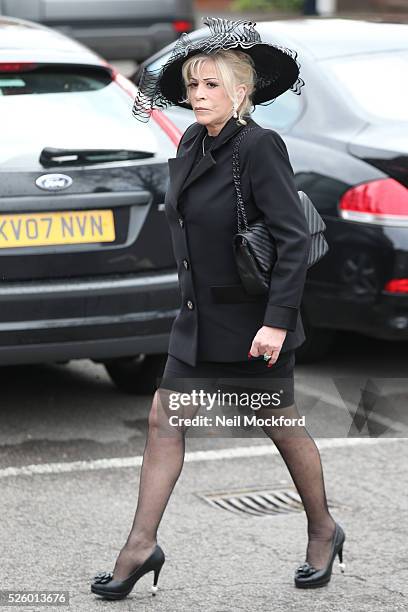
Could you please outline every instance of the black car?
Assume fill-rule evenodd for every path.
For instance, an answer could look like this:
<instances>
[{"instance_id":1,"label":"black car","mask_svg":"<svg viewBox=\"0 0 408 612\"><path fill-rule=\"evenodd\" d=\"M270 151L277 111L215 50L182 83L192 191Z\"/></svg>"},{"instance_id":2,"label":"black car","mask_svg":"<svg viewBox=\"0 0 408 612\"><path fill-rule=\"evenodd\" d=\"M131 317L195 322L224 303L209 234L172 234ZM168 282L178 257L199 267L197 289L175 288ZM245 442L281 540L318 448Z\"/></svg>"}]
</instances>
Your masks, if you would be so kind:
<instances>
[{"instance_id":1,"label":"black car","mask_svg":"<svg viewBox=\"0 0 408 612\"><path fill-rule=\"evenodd\" d=\"M258 123L281 133L288 147L298 189L308 194L324 219L327 229L325 234L330 247L329 253L308 272L301 309L307 340L297 351L298 360L312 360L324 355L337 330L352 330L373 337L392 340L408 340L408 78L408 25L379 23L341 19L303 19L263 22L256 26L264 41L283 45L298 51L302 77L306 84L299 97L288 91L269 104L256 107L253 117ZM182 131L195 120L192 110L169 108L166 114ZM156 69L169 58L173 44L143 63L134 77L136 82L144 65ZM188 36L197 39L209 34L205 26Z\"/></svg>"},{"instance_id":2,"label":"black car","mask_svg":"<svg viewBox=\"0 0 408 612\"><path fill-rule=\"evenodd\" d=\"M168 157L174 157L181 132L161 113L156 111L148 125L137 122L131 112L136 88L93 52L59 33L33 23L0 17L0 365L25 364L43 362L65 362L70 359L89 358L105 363L114 381L123 389L150 390L166 354L170 329L179 307L180 297L176 267L163 203L168 181Z\"/></svg>"}]
</instances>

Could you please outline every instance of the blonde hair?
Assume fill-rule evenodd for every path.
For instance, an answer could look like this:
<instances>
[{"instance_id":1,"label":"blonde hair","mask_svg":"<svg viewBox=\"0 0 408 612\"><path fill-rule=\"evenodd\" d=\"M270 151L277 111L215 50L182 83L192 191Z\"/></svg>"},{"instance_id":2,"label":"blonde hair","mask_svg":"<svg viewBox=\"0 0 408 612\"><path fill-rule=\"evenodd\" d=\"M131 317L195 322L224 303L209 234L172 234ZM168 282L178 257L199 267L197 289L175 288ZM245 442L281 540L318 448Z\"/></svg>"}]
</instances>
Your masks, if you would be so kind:
<instances>
[{"instance_id":1,"label":"blonde hair","mask_svg":"<svg viewBox=\"0 0 408 612\"><path fill-rule=\"evenodd\" d=\"M193 56L184 62L182 69L182 75L185 87L187 91L187 97L179 102L191 104L189 97L188 82L196 72L200 73L201 68L204 62L210 59L215 63L216 70L221 82L225 89L228 96L231 100L232 104L236 103L235 87L238 85L246 85L247 90L243 99L237 110L238 115L237 122L243 125L248 124L242 117L251 113L252 101L252 94L255 88L256 77L256 73L253 60L247 53L234 49L220 50L210 54L200 53Z\"/></svg>"}]
</instances>

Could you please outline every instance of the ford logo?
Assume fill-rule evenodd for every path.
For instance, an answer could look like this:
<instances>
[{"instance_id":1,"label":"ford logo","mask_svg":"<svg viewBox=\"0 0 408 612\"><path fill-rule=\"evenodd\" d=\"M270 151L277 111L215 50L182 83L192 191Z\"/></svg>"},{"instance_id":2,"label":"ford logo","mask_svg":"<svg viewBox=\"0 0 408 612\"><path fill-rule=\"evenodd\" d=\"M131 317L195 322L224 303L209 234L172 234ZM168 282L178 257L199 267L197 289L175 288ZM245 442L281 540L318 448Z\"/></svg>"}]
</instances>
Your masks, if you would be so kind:
<instances>
[{"instance_id":1,"label":"ford logo","mask_svg":"<svg viewBox=\"0 0 408 612\"><path fill-rule=\"evenodd\" d=\"M46 174L41 176L36 179L35 184L40 188L44 190L51 191L58 191L63 190L71 186L73 182L71 177L64 174Z\"/></svg>"}]
</instances>

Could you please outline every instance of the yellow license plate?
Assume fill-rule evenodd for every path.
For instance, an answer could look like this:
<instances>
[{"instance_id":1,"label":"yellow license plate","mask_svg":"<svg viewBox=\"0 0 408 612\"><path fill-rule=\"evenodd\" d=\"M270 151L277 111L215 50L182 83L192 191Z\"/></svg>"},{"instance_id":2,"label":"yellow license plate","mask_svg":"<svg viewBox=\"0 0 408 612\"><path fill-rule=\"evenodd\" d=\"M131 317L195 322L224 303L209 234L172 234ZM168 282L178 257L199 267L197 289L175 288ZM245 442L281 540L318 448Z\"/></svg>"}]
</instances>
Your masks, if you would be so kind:
<instances>
[{"instance_id":1,"label":"yellow license plate","mask_svg":"<svg viewBox=\"0 0 408 612\"><path fill-rule=\"evenodd\" d=\"M115 231L113 211L108 209L98 210L31 213L17 214L0 214L0 248L89 243L110 242L115 241Z\"/></svg>"}]
</instances>

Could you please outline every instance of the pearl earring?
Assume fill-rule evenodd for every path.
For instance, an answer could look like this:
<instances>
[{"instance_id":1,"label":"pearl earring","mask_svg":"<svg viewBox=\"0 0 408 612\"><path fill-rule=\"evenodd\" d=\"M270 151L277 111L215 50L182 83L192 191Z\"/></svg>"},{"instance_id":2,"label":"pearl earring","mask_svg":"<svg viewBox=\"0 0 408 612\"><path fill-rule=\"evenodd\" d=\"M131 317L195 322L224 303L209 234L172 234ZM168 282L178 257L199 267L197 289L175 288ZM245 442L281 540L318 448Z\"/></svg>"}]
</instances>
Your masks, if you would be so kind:
<instances>
[{"instance_id":1,"label":"pearl earring","mask_svg":"<svg viewBox=\"0 0 408 612\"><path fill-rule=\"evenodd\" d=\"M238 118L237 106L234 102L233 109L233 116L235 119Z\"/></svg>"}]
</instances>

